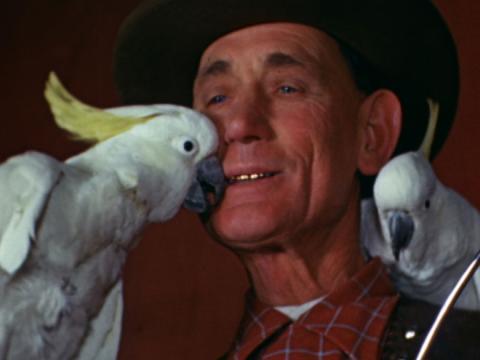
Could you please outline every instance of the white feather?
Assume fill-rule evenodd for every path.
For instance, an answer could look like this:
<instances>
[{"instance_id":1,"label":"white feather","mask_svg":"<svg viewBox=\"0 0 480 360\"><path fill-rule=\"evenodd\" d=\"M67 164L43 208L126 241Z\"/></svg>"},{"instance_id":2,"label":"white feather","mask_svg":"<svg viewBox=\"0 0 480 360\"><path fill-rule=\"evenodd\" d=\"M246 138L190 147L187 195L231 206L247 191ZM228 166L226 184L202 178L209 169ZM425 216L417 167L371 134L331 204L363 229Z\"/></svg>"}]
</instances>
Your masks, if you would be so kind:
<instances>
[{"instance_id":1,"label":"white feather","mask_svg":"<svg viewBox=\"0 0 480 360\"><path fill-rule=\"evenodd\" d=\"M77 360L90 360L94 359L109 360L115 360L119 349L121 333L121 328L123 313L122 281L120 279L110 291L100 311L91 322L91 330L84 342Z\"/></svg>"},{"instance_id":2,"label":"white feather","mask_svg":"<svg viewBox=\"0 0 480 360\"><path fill-rule=\"evenodd\" d=\"M2 229L0 236L0 267L9 274L15 273L25 260L30 248L30 241L34 239L36 223L55 184L59 180L63 164L46 155L34 152L30 152L11 158L0 167L0 209L0 229Z\"/></svg>"}]
</instances>

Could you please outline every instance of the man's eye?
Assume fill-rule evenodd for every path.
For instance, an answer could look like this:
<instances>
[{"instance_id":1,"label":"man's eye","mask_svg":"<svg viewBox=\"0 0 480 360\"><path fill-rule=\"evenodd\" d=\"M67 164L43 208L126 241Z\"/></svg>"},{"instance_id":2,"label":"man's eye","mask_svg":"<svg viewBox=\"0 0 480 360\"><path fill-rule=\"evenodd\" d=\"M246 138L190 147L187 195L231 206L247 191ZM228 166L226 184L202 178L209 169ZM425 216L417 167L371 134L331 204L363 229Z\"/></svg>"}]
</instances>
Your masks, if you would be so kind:
<instances>
[{"instance_id":1,"label":"man's eye","mask_svg":"<svg viewBox=\"0 0 480 360\"><path fill-rule=\"evenodd\" d=\"M292 86L287 85L283 85L278 89L280 93L285 94L289 94L298 92L298 89Z\"/></svg>"},{"instance_id":2,"label":"man's eye","mask_svg":"<svg viewBox=\"0 0 480 360\"><path fill-rule=\"evenodd\" d=\"M213 104L217 104L222 103L226 100L227 97L224 95L215 95L215 96L211 98L208 102L209 105Z\"/></svg>"}]
</instances>

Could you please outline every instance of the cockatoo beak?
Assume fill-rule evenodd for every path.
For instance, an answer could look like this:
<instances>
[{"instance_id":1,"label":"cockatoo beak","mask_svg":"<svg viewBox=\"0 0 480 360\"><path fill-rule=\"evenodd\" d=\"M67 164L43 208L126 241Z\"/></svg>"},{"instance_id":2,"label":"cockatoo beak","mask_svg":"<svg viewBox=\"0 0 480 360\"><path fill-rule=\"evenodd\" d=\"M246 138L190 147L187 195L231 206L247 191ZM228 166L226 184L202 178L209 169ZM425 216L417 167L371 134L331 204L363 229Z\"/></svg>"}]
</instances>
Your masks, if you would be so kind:
<instances>
[{"instance_id":1,"label":"cockatoo beak","mask_svg":"<svg viewBox=\"0 0 480 360\"><path fill-rule=\"evenodd\" d=\"M397 262L401 251L408 246L410 242L413 235L414 229L414 223L410 215L403 211L393 211L388 220L388 226L392 241L392 250L394 256Z\"/></svg>"},{"instance_id":2,"label":"cockatoo beak","mask_svg":"<svg viewBox=\"0 0 480 360\"><path fill-rule=\"evenodd\" d=\"M225 178L221 164L217 157L212 156L205 159L198 164L196 176L186 196L183 206L189 210L193 211L202 215L202 219L208 219L209 215L216 204L218 204L222 197L224 192L226 183Z\"/></svg>"}]
</instances>

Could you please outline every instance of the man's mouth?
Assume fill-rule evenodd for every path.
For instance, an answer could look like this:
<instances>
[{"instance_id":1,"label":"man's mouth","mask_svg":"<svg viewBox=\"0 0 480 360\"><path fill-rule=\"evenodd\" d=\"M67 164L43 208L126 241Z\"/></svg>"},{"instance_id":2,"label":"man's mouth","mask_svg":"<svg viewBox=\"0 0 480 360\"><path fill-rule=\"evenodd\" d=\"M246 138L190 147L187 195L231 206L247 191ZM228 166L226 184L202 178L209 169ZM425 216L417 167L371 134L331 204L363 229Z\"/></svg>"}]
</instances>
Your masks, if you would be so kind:
<instances>
[{"instance_id":1,"label":"man's mouth","mask_svg":"<svg viewBox=\"0 0 480 360\"><path fill-rule=\"evenodd\" d=\"M264 173L240 174L227 178L227 183L229 184L233 184L243 182L258 180L268 178L273 176L277 174L273 172L266 172Z\"/></svg>"}]
</instances>

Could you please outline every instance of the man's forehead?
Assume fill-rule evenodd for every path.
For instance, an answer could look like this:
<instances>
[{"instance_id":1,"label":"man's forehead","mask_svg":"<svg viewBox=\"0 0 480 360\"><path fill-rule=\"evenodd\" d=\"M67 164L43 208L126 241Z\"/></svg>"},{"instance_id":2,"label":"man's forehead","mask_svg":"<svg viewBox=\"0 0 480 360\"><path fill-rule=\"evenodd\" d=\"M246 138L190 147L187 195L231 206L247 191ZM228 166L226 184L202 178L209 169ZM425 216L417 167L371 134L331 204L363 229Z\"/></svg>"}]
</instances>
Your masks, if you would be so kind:
<instances>
[{"instance_id":1,"label":"man's forehead","mask_svg":"<svg viewBox=\"0 0 480 360\"><path fill-rule=\"evenodd\" d=\"M305 68L305 63L299 58L296 55L282 52L280 51L274 51L274 52L266 54L263 59L263 66L272 69L277 68L292 67L296 67ZM207 62L205 65L200 68L197 77L201 78L223 74L229 73L232 69L232 62L228 60L222 59L218 59L211 62Z\"/></svg>"},{"instance_id":2,"label":"man's forehead","mask_svg":"<svg viewBox=\"0 0 480 360\"><path fill-rule=\"evenodd\" d=\"M329 57L333 53L338 52L338 46L335 40L320 30L303 24L287 23L269 23L249 27L230 33L218 39L208 46L201 58L198 75L218 73L227 71L232 64L242 57L256 57L264 64L270 66L303 65L320 56Z\"/></svg>"}]
</instances>

